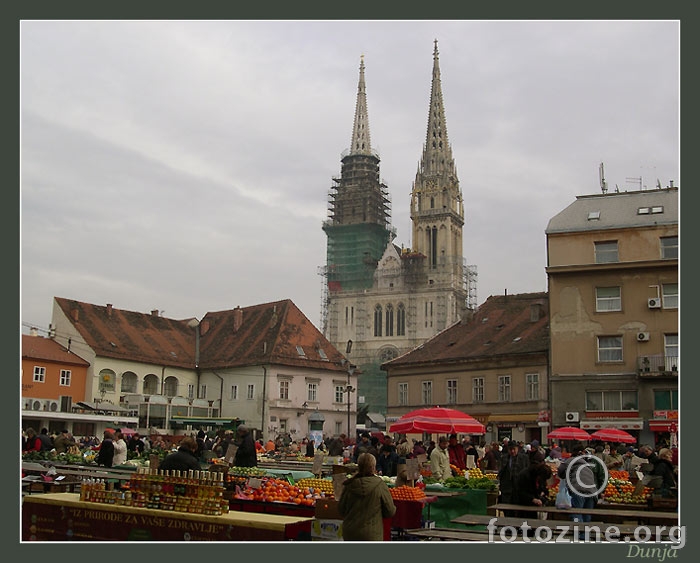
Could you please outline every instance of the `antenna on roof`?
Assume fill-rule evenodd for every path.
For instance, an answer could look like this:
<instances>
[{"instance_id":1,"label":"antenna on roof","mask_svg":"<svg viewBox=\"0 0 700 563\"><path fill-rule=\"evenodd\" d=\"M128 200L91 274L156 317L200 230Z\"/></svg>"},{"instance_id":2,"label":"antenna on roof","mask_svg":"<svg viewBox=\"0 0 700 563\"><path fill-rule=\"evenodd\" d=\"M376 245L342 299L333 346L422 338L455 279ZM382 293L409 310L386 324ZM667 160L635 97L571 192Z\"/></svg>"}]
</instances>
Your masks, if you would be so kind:
<instances>
[{"instance_id":1,"label":"antenna on roof","mask_svg":"<svg viewBox=\"0 0 700 563\"><path fill-rule=\"evenodd\" d=\"M601 190L603 194L607 194L607 183L604 176L604 165L602 161L599 166L599 178Z\"/></svg>"}]
</instances>

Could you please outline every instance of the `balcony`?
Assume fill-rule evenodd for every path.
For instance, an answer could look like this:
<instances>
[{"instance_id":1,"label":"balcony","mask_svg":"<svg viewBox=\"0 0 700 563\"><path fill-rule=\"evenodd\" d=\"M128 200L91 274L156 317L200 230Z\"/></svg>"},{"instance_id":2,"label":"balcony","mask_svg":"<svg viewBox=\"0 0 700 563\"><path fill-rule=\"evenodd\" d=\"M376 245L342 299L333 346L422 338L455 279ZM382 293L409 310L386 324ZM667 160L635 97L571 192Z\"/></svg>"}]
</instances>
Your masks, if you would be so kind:
<instances>
[{"instance_id":1,"label":"balcony","mask_svg":"<svg viewBox=\"0 0 700 563\"><path fill-rule=\"evenodd\" d=\"M679 358L676 356L654 355L648 355L637 357L637 372L640 377L650 377L677 376L679 368Z\"/></svg>"}]
</instances>

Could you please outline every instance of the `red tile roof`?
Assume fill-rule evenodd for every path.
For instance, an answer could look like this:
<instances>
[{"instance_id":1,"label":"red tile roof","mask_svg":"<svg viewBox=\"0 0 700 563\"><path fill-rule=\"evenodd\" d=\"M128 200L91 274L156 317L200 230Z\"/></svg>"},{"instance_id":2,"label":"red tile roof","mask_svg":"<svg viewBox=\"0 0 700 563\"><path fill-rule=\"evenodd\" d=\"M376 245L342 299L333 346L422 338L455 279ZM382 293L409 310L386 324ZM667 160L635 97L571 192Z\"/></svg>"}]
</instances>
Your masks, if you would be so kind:
<instances>
[{"instance_id":1,"label":"red tile roof","mask_svg":"<svg viewBox=\"0 0 700 563\"><path fill-rule=\"evenodd\" d=\"M341 363L344 357L322 334L296 306L290 299L231 310L207 313L201 323L202 337L200 347L203 365L210 369L257 364L275 364L346 372Z\"/></svg>"},{"instance_id":2,"label":"red tile roof","mask_svg":"<svg viewBox=\"0 0 700 563\"><path fill-rule=\"evenodd\" d=\"M56 297L56 302L88 345L100 356L191 369L195 367L196 329L200 330L199 355L199 368L204 369L219 369L249 365L276 364L345 372L341 362L344 358L296 306L290 299L243 308L207 313L199 324L195 319L175 320L156 315L129 311ZM297 348L303 349L303 357Z\"/></svg>"},{"instance_id":3,"label":"red tile roof","mask_svg":"<svg viewBox=\"0 0 700 563\"><path fill-rule=\"evenodd\" d=\"M382 369L429 363L452 363L510 355L547 353L549 346L549 331L548 298L546 292L498 296L492 296L476 310L472 319L464 323L456 323L415 349L393 360L383 364Z\"/></svg>"},{"instance_id":4,"label":"red tile roof","mask_svg":"<svg viewBox=\"0 0 700 563\"><path fill-rule=\"evenodd\" d=\"M68 350L53 339L22 334L22 358L42 360L68 365L89 366L89 362L80 357L73 352Z\"/></svg>"},{"instance_id":5,"label":"red tile roof","mask_svg":"<svg viewBox=\"0 0 700 563\"><path fill-rule=\"evenodd\" d=\"M174 367L193 368L194 364L196 326L189 326L189 320L175 320L156 315L117 309L110 306L102 306L56 297L55 300L87 344L99 356Z\"/></svg>"}]
</instances>

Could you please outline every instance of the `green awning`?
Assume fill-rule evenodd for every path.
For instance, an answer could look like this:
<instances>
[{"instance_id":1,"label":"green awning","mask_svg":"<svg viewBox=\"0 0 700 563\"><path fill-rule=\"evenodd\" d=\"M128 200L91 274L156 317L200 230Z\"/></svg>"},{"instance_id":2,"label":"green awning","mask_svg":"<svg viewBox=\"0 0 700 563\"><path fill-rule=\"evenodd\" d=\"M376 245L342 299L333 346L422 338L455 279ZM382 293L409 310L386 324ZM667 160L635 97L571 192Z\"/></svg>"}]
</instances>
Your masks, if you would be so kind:
<instances>
[{"instance_id":1,"label":"green awning","mask_svg":"<svg viewBox=\"0 0 700 563\"><path fill-rule=\"evenodd\" d=\"M222 418L220 417L198 417L176 416L172 416L170 420L174 423L186 425L187 424L192 425L209 426L207 425L227 426L244 423L240 419L227 417Z\"/></svg>"}]
</instances>

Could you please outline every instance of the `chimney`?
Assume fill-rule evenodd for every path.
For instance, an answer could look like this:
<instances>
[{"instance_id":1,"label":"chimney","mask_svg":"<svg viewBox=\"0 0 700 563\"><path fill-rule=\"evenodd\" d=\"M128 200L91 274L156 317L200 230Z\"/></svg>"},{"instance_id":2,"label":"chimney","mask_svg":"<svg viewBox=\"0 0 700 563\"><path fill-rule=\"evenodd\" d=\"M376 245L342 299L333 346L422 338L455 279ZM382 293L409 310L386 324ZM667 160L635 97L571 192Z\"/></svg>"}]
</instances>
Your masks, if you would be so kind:
<instances>
[{"instance_id":1,"label":"chimney","mask_svg":"<svg viewBox=\"0 0 700 563\"><path fill-rule=\"evenodd\" d=\"M234 317L234 324L233 328L234 332L237 332L240 328L242 324L243 320L243 312L239 305L238 307L234 309L233 313Z\"/></svg>"},{"instance_id":2,"label":"chimney","mask_svg":"<svg viewBox=\"0 0 700 563\"><path fill-rule=\"evenodd\" d=\"M159 316L159 311L158 309L154 309L152 310L151 311L151 315L157 317Z\"/></svg>"},{"instance_id":3,"label":"chimney","mask_svg":"<svg viewBox=\"0 0 700 563\"><path fill-rule=\"evenodd\" d=\"M71 316L74 322L78 322L79 320L79 309L75 308L71 310Z\"/></svg>"},{"instance_id":4,"label":"chimney","mask_svg":"<svg viewBox=\"0 0 700 563\"><path fill-rule=\"evenodd\" d=\"M106 309L107 315L110 319L112 316L112 311L113 305L110 303L109 302L106 306Z\"/></svg>"},{"instance_id":5,"label":"chimney","mask_svg":"<svg viewBox=\"0 0 700 563\"><path fill-rule=\"evenodd\" d=\"M200 324L200 335L202 336L206 334L209 330L210 328L210 324L209 320L204 319Z\"/></svg>"},{"instance_id":6,"label":"chimney","mask_svg":"<svg viewBox=\"0 0 700 563\"><path fill-rule=\"evenodd\" d=\"M38 336L38 329L35 327L31 327L30 330L30 336L32 336L34 337Z\"/></svg>"}]
</instances>

